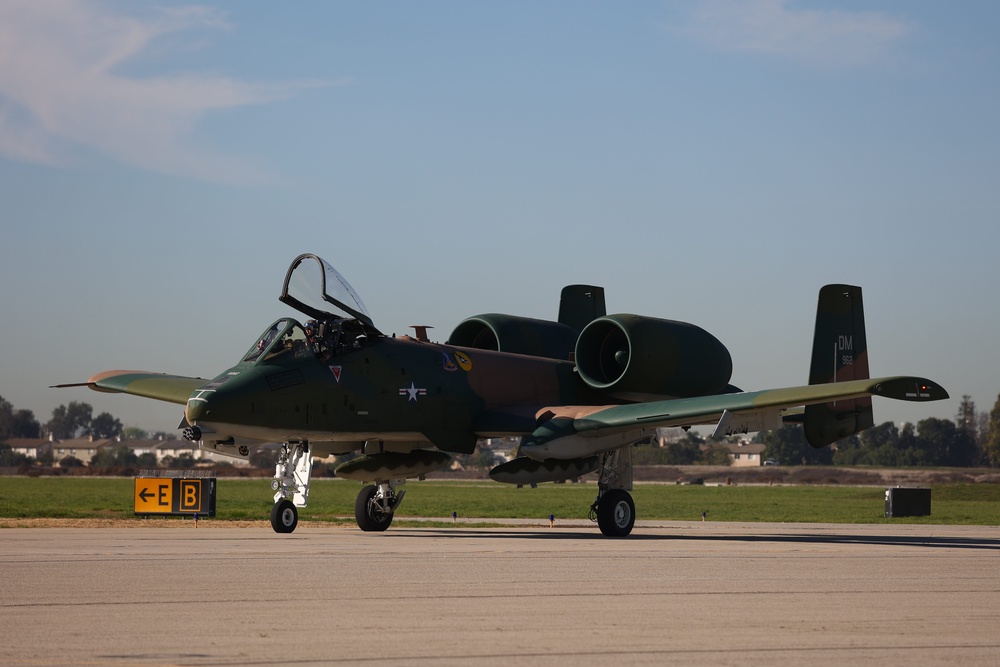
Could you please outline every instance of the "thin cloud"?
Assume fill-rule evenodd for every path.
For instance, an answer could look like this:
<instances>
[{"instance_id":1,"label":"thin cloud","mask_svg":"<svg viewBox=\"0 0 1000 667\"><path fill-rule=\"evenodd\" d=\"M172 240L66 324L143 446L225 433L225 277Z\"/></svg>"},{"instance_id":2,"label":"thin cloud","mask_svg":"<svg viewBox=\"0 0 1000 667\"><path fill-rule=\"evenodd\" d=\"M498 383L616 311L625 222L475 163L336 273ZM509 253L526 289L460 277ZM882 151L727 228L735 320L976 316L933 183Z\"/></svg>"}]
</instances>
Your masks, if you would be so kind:
<instances>
[{"instance_id":1,"label":"thin cloud","mask_svg":"<svg viewBox=\"0 0 1000 667\"><path fill-rule=\"evenodd\" d=\"M103 6L83 0L4 0L0 5L0 153L10 159L50 165L66 165L79 160L83 148L99 152L122 163L158 172L182 175L215 182L250 184L267 180L262 171L247 164L247 160L196 146L189 136L200 119L208 112L269 103L290 96L304 88L331 85L327 82L255 83L213 74L181 73L168 76L140 76L121 73L149 50L152 42L168 34L232 29L224 13L207 7L173 7L142 18L115 14Z\"/></svg>"},{"instance_id":2,"label":"thin cloud","mask_svg":"<svg viewBox=\"0 0 1000 667\"><path fill-rule=\"evenodd\" d=\"M703 0L696 5L688 25L683 28L683 32L716 48L733 51L768 54L831 67L853 67L871 64L884 59L895 44L915 31L915 26L908 21L875 11L850 12L833 10L795 9L789 0Z\"/></svg>"}]
</instances>

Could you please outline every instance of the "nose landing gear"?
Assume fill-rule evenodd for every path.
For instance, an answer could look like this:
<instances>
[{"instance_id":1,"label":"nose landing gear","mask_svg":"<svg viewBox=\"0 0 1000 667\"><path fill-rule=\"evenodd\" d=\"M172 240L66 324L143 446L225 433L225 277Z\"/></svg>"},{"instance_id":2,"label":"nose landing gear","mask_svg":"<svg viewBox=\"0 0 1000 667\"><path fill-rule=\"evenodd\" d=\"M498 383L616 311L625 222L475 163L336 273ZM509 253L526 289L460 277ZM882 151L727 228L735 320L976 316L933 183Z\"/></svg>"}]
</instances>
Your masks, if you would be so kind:
<instances>
[{"instance_id":1,"label":"nose landing gear","mask_svg":"<svg viewBox=\"0 0 1000 667\"><path fill-rule=\"evenodd\" d=\"M307 507L312 460L307 443L301 442L283 443L276 467L272 487L275 492L273 505L270 517L273 530L278 533L290 533L294 531L298 522L297 507Z\"/></svg>"},{"instance_id":2,"label":"nose landing gear","mask_svg":"<svg viewBox=\"0 0 1000 667\"><path fill-rule=\"evenodd\" d=\"M280 533L290 533L294 531L298 521L297 510L293 503L286 499L282 499L274 504L271 511L271 524L275 532Z\"/></svg>"}]
</instances>

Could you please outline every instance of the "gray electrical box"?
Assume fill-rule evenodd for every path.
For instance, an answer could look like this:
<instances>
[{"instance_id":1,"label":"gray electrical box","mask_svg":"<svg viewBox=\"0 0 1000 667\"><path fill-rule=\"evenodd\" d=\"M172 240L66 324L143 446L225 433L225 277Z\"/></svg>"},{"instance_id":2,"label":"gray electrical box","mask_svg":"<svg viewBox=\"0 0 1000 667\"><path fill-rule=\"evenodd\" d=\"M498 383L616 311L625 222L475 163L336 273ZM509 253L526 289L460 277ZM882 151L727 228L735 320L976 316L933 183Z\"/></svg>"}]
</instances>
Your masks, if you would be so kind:
<instances>
[{"instance_id":1,"label":"gray electrical box","mask_svg":"<svg viewBox=\"0 0 1000 667\"><path fill-rule=\"evenodd\" d=\"M914 516L929 516L931 512L931 489L925 488L890 487L885 490L885 516L888 518Z\"/></svg>"}]
</instances>

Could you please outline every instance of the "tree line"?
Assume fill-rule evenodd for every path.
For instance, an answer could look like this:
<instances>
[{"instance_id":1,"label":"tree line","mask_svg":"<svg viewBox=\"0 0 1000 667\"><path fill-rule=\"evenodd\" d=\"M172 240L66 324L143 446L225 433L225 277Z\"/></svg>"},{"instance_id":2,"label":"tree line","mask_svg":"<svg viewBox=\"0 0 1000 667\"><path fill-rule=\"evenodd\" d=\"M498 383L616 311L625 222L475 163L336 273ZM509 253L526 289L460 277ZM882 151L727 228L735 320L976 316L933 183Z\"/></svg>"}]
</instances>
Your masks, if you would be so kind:
<instances>
[{"instance_id":1,"label":"tree line","mask_svg":"<svg viewBox=\"0 0 1000 667\"><path fill-rule=\"evenodd\" d=\"M35 416L31 410L17 409L7 400L0 396L0 466L20 466L34 462L26 456L15 454L7 443L11 439L38 439L51 435L56 441L91 436L96 439L111 439L121 437L145 438L147 434L140 429L126 429L118 419L106 411L94 416L92 406L84 402L71 402L67 405L61 405L54 409L50 419L43 424ZM142 463L139 458L125 445L96 452L90 467L114 467L120 465ZM69 467L84 465L78 460L69 457L59 464ZM48 452L40 463L53 464L52 453Z\"/></svg>"},{"instance_id":2,"label":"tree line","mask_svg":"<svg viewBox=\"0 0 1000 667\"><path fill-rule=\"evenodd\" d=\"M930 418L919 421L916 425L906 423L901 428L889 421L834 443L831 447L815 449L806 442L802 428L796 425L787 425L778 430L757 434L766 447L763 456L788 465L839 465L846 466L863 465L889 467L943 466L952 467L1000 466L1000 395L990 413L977 412L971 397L966 395L962 399L956 418L952 420Z\"/></svg>"},{"instance_id":3,"label":"tree line","mask_svg":"<svg viewBox=\"0 0 1000 667\"><path fill-rule=\"evenodd\" d=\"M23 409L15 409L10 402L0 396L0 442L15 438L41 438L45 434L61 440L84 436L92 436L96 439L109 439L124 435L122 423L106 411L94 416L92 406L87 403L74 401L66 405L61 405L53 410L51 418L44 425L39 422L32 411Z\"/></svg>"}]
</instances>

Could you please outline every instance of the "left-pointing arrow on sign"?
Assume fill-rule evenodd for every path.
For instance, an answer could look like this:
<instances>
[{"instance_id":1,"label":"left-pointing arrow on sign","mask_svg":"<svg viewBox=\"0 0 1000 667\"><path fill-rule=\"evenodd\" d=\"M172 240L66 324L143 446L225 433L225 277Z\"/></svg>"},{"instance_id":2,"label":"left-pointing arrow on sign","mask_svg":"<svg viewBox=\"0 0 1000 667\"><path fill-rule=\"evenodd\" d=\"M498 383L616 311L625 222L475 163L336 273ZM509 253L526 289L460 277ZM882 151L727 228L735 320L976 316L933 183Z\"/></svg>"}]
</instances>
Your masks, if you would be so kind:
<instances>
[{"instance_id":1,"label":"left-pointing arrow on sign","mask_svg":"<svg viewBox=\"0 0 1000 667\"><path fill-rule=\"evenodd\" d=\"M134 498L135 511L142 514L169 512L172 508L174 484L174 479L162 479L136 478Z\"/></svg>"}]
</instances>

